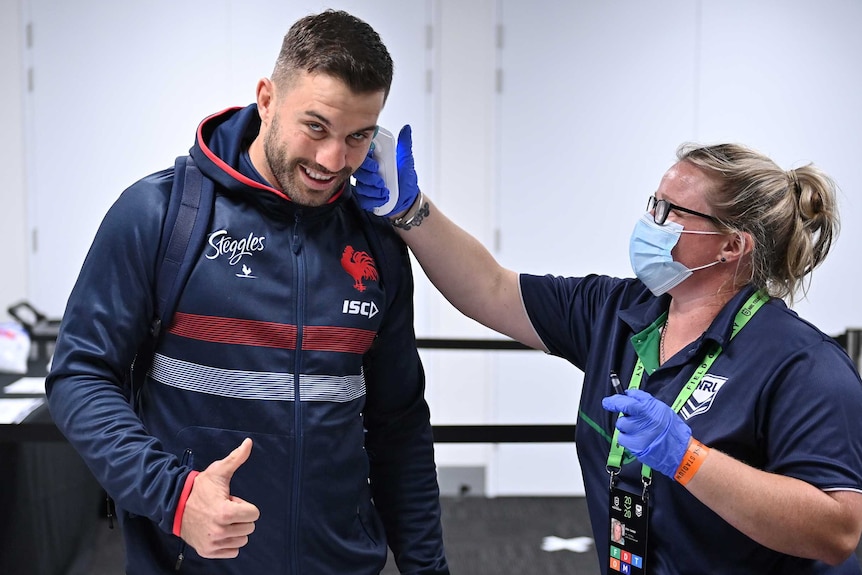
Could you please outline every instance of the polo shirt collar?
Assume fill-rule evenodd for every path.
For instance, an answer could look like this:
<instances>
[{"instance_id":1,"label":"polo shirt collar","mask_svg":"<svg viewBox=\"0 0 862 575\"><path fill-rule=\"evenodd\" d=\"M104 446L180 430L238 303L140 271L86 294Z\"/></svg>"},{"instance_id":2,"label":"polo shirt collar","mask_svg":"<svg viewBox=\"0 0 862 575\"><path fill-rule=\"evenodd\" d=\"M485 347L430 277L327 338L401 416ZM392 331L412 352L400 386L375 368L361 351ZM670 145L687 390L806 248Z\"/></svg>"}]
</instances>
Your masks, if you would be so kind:
<instances>
[{"instance_id":1,"label":"polo shirt collar","mask_svg":"<svg viewBox=\"0 0 862 575\"><path fill-rule=\"evenodd\" d=\"M739 291L723 308L704 333L704 339L709 339L715 342L724 349L731 339L735 317L737 313L745 304L748 299L756 290L755 286L749 285Z\"/></svg>"},{"instance_id":2,"label":"polo shirt collar","mask_svg":"<svg viewBox=\"0 0 862 575\"><path fill-rule=\"evenodd\" d=\"M659 297L653 297L644 302L633 305L618 312L619 319L628 325L635 336L641 335L645 343L658 337L659 322L666 314L672 297L665 294ZM738 311L755 290L755 286L749 285L739 291L721 310L699 340L698 347L702 348L706 341L710 341L724 348L730 340L733 328L734 319ZM655 369L647 369L650 374Z\"/></svg>"}]
</instances>

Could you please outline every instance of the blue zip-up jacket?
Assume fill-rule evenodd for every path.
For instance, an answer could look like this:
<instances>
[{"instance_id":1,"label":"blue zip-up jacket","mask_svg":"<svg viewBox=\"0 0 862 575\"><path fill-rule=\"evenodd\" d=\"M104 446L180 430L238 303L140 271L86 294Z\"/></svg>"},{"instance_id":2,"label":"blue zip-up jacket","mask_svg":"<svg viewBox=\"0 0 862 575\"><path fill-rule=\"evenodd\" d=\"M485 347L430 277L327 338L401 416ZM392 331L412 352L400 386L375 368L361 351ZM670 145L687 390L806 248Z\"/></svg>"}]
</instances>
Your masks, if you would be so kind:
<instances>
[{"instance_id":1,"label":"blue zip-up jacket","mask_svg":"<svg viewBox=\"0 0 862 575\"><path fill-rule=\"evenodd\" d=\"M131 407L124 381L153 318L157 253L174 174L172 169L150 175L127 189L107 213L81 270L65 311L46 388L53 418L115 502L125 536L128 574L185 573L230 574L377 574L384 566L389 545L402 573L448 573L443 544L430 418L424 395L424 374L413 335L412 278L407 250L384 220L360 212L349 185L326 206L309 208L292 203L278 191L240 173L241 154L258 132L260 122L255 105L214 115L201 123L191 154L204 176L215 182L216 200L207 238L179 300L176 313L160 340L136 408ZM256 505L261 512L254 531L236 559L204 560L173 533L188 476L229 454L247 436L255 441L250 459L234 473L230 493Z\"/></svg>"}]
</instances>

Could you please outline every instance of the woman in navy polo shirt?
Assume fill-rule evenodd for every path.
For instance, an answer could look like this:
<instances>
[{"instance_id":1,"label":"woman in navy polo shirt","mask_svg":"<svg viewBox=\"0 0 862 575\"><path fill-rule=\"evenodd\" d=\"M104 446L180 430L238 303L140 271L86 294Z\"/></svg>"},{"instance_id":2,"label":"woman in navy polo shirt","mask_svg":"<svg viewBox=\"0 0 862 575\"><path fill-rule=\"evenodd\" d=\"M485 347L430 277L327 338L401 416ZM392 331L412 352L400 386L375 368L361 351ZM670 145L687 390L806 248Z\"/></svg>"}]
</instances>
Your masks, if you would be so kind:
<instances>
[{"instance_id":1,"label":"woman in navy polo shirt","mask_svg":"<svg viewBox=\"0 0 862 575\"><path fill-rule=\"evenodd\" d=\"M399 143L399 193L417 196L409 211L391 217L434 285L464 314L527 345L566 359L585 372L576 441L602 573L688 574L693 573L860 574L855 552L862 530L862 384L854 364L838 344L785 306L802 287L805 276L825 259L838 228L834 183L813 165L785 171L764 156L739 145L682 146L631 235L630 256L636 278L531 276L504 269L479 242L453 223L418 191L408 133ZM389 196L370 157L356 175L361 204L369 210ZM612 536L611 522L624 524L622 538ZM615 394L611 379L619 379L626 391Z\"/></svg>"}]
</instances>

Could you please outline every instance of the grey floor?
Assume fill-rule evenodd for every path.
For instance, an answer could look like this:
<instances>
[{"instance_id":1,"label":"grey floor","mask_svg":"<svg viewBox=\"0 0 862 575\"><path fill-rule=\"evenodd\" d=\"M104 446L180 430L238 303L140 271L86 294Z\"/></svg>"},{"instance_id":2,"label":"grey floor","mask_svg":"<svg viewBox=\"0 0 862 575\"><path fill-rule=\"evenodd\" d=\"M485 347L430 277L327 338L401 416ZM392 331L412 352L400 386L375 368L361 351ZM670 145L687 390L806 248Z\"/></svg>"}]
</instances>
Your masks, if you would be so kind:
<instances>
[{"instance_id":1,"label":"grey floor","mask_svg":"<svg viewBox=\"0 0 862 575\"><path fill-rule=\"evenodd\" d=\"M545 551L541 547L546 537L569 539L591 535L583 498L568 497L507 497L490 499L482 497L443 497L442 502L444 535L451 571L454 575L561 574L584 575L598 573L597 559L592 545L581 554L569 550ZM99 524L93 536L93 547L84 552L68 575L121 575L123 571L123 553L122 536L118 529L109 530L106 524ZM381 575L397 575L398 571L391 559Z\"/></svg>"},{"instance_id":2,"label":"grey floor","mask_svg":"<svg viewBox=\"0 0 862 575\"><path fill-rule=\"evenodd\" d=\"M565 549L549 551L542 550L544 538L555 537L564 540L591 536L584 498L574 497L505 497L495 498L473 497L442 497L444 535L451 572L456 575L590 575L599 573L595 549L591 546L583 553ZM124 559L122 537L118 529L109 530L105 521L96 527L92 537L92 548L84 549L75 564L65 575L122 575ZM398 571L391 559L381 575L397 575ZM856 553L862 561L862 544Z\"/></svg>"}]
</instances>

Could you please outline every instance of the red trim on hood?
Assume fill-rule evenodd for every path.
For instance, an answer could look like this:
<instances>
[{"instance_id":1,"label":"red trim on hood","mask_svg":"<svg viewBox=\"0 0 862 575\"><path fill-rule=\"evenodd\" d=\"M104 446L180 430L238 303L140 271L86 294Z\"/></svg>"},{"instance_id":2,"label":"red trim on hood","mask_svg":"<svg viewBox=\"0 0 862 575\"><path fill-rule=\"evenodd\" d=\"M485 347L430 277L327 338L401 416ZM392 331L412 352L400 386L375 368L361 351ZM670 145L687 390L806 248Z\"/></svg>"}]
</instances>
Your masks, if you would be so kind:
<instances>
[{"instance_id":1,"label":"red trim on hood","mask_svg":"<svg viewBox=\"0 0 862 575\"><path fill-rule=\"evenodd\" d=\"M207 145L203 137L203 127L213 118L221 116L228 112L241 109L243 108L239 106L234 106L212 114L200 122L197 131L197 137L198 145L204 154L215 164L221 169L243 184L252 187L272 192L287 201L292 201L288 196L278 189L266 185L249 178L244 175L225 162L212 151ZM347 181L341 189L333 195L327 203L332 203L339 198L346 188Z\"/></svg>"}]
</instances>

